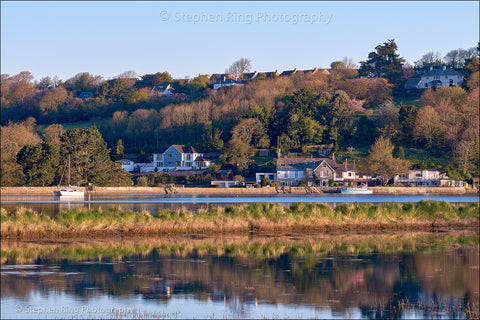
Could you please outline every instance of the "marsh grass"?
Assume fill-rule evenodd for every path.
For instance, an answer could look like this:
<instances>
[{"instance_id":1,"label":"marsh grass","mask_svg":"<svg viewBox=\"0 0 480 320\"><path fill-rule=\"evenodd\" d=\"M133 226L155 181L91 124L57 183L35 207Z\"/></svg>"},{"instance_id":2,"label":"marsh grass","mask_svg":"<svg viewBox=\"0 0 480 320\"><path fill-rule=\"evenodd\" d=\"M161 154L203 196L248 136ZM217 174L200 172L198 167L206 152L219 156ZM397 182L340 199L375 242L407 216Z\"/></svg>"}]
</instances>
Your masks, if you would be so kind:
<instances>
[{"instance_id":1,"label":"marsh grass","mask_svg":"<svg viewBox=\"0 0 480 320\"><path fill-rule=\"evenodd\" d=\"M346 230L376 230L391 229L395 230L434 229L453 227L479 227L479 203L473 203L457 207L449 203L428 200L415 203L399 203L391 202L379 204L365 203L354 203L342 204L333 209L321 203L293 203L290 208L284 207L277 203L256 203L214 208L207 210L201 210L195 214L185 210L160 210L156 216L146 212L124 211L118 208L89 210L84 208L76 208L63 211L52 217L24 208L18 208L10 212L1 208L1 228L2 238L12 237L21 238L50 237L64 237L82 235L109 235L114 234L145 235L175 233L180 234L193 233L254 232L285 231L323 231Z\"/></svg>"}]
</instances>

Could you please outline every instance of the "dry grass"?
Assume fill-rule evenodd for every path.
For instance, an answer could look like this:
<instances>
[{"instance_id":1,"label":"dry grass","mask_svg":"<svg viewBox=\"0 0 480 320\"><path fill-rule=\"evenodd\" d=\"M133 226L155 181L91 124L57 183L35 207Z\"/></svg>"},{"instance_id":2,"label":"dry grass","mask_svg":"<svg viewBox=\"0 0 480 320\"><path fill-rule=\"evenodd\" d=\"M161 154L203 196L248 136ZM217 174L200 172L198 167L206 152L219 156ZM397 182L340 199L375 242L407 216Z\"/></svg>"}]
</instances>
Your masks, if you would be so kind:
<instances>
[{"instance_id":1,"label":"dry grass","mask_svg":"<svg viewBox=\"0 0 480 320\"><path fill-rule=\"evenodd\" d=\"M479 227L479 204L474 203L458 208L446 202L422 201L417 203L385 203L381 204L361 203L342 204L333 209L323 204L303 203L295 203L289 208L273 203L255 203L200 211L195 214L184 210L178 211L162 210L155 216L147 212L123 211L117 208L105 210L100 209L92 210L78 208L62 211L52 218L44 214L23 208L18 208L11 212L1 209L1 237L6 238L73 237L85 235L140 235L242 232L303 231L367 230L438 230L442 228Z\"/></svg>"}]
</instances>

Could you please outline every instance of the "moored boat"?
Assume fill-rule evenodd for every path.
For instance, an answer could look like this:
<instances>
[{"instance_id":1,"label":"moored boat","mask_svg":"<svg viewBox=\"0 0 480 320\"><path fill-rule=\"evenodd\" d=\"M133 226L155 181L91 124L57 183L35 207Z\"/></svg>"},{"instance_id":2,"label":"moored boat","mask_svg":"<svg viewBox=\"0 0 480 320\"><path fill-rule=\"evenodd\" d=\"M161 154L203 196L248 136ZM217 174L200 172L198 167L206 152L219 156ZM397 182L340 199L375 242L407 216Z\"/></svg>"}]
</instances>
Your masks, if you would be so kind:
<instances>
[{"instance_id":1,"label":"moored boat","mask_svg":"<svg viewBox=\"0 0 480 320\"><path fill-rule=\"evenodd\" d=\"M75 188L70 185L70 156L69 154L67 161L67 165L64 170L61 177L60 182L58 187L60 187L62 179L63 179L63 174L65 173L65 169L68 168L68 188L64 188L54 191L54 195L56 196L69 197L82 197L84 196L84 192Z\"/></svg>"},{"instance_id":2,"label":"moored boat","mask_svg":"<svg viewBox=\"0 0 480 320\"><path fill-rule=\"evenodd\" d=\"M374 190L370 190L366 187L368 186L362 186L360 187L355 187L341 188L341 193L344 194L372 194Z\"/></svg>"}]
</instances>

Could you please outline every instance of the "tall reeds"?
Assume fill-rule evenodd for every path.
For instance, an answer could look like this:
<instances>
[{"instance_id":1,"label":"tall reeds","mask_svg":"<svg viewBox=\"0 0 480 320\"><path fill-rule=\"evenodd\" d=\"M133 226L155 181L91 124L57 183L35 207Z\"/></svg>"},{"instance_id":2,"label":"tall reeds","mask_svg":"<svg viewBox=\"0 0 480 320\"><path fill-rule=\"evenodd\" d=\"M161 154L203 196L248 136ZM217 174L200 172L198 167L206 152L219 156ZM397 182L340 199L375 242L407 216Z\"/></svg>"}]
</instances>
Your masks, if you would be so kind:
<instances>
[{"instance_id":1,"label":"tall reeds","mask_svg":"<svg viewBox=\"0 0 480 320\"><path fill-rule=\"evenodd\" d=\"M106 235L115 234L134 235L202 233L235 232L290 231L372 230L392 229L397 230L434 230L451 227L479 227L479 203L473 203L458 207L446 202L422 201L417 203L384 203L380 204L364 203L342 204L333 209L323 204L296 202L289 208L276 203L255 203L223 208L219 207L194 213L186 210L160 210L156 216L146 212L124 211L118 208L89 210L81 208L65 210L52 217L24 208L17 208L11 212L1 209L1 238L64 237L82 235Z\"/></svg>"}]
</instances>

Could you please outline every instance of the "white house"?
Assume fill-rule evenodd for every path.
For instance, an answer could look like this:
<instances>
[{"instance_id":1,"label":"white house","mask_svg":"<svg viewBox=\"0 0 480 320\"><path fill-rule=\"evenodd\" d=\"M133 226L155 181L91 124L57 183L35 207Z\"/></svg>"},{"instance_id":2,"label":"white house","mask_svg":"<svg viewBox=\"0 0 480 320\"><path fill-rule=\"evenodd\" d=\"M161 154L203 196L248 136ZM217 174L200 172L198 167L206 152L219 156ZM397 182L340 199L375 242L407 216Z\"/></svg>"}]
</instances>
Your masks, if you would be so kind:
<instances>
[{"instance_id":1,"label":"white house","mask_svg":"<svg viewBox=\"0 0 480 320\"><path fill-rule=\"evenodd\" d=\"M419 170L410 170L408 175L396 175L394 178L394 183L400 183L406 186L412 185L417 186L435 186L439 185L438 181L442 178L446 178L446 174L441 174L437 171L427 170L423 170L417 169Z\"/></svg>"},{"instance_id":2,"label":"white house","mask_svg":"<svg viewBox=\"0 0 480 320\"><path fill-rule=\"evenodd\" d=\"M173 94L172 91L173 89L171 85L169 84L163 84L161 85L157 85L153 86L149 93L149 97L171 96Z\"/></svg>"},{"instance_id":3,"label":"white house","mask_svg":"<svg viewBox=\"0 0 480 320\"><path fill-rule=\"evenodd\" d=\"M213 89L216 90L222 87L240 85L232 75L226 73L224 74L213 74L210 78L211 83L213 83Z\"/></svg>"},{"instance_id":4,"label":"white house","mask_svg":"<svg viewBox=\"0 0 480 320\"><path fill-rule=\"evenodd\" d=\"M421 76L420 80L417 84L417 89L424 89L434 87L436 88L446 86L460 86L463 81L463 75L456 71L450 68L444 66L443 69L435 69L431 68L430 71L422 75Z\"/></svg>"},{"instance_id":5,"label":"white house","mask_svg":"<svg viewBox=\"0 0 480 320\"><path fill-rule=\"evenodd\" d=\"M277 181L277 173L256 173L256 179L255 177L256 184L261 184L261 183L264 178L268 178L270 181L271 182Z\"/></svg>"},{"instance_id":6,"label":"white house","mask_svg":"<svg viewBox=\"0 0 480 320\"><path fill-rule=\"evenodd\" d=\"M123 169L129 172L133 172L135 170L134 166L135 166L134 162L131 160L126 159L123 159L119 160L119 162L121 165L122 169Z\"/></svg>"}]
</instances>

